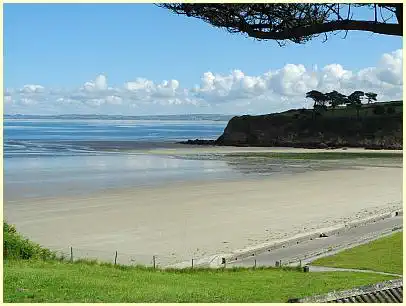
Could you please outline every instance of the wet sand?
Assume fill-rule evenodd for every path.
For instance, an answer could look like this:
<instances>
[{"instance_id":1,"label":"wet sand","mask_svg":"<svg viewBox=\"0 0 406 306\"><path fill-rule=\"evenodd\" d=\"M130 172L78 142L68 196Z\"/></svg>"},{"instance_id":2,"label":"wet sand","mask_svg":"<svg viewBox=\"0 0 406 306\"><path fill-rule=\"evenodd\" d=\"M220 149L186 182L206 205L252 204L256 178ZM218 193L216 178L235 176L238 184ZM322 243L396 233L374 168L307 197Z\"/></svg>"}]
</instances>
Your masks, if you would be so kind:
<instances>
[{"instance_id":1,"label":"wet sand","mask_svg":"<svg viewBox=\"0 0 406 306\"><path fill-rule=\"evenodd\" d=\"M18 201L5 201L4 206L5 219L16 225L23 234L46 246L66 249L71 246L85 250L95 250L102 257L117 250L121 253L148 258L153 254L179 261L221 253L228 253L236 249L244 248L318 228L322 228L402 207L402 168L365 167L358 169L332 170L280 175L259 180L243 179L236 181L173 183L166 186L115 189L94 194L38 199L22 199Z\"/></svg>"},{"instance_id":2,"label":"wet sand","mask_svg":"<svg viewBox=\"0 0 406 306\"><path fill-rule=\"evenodd\" d=\"M309 149L303 148L281 147L245 147L223 146L188 145L176 144L172 147L160 148L154 148L145 151L149 153L156 153L165 154L173 152L177 154L203 154L214 153L218 154L239 153L247 153L254 152L261 153L265 152L274 153L322 153L330 152L340 153L390 153L388 154L398 153L401 157L403 151L399 150L375 150L360 148L349 148L327 149ZM135 152L139 150L131 149ZM144 150L140 148L139 151Z\"/></svg>"}]
</instances>

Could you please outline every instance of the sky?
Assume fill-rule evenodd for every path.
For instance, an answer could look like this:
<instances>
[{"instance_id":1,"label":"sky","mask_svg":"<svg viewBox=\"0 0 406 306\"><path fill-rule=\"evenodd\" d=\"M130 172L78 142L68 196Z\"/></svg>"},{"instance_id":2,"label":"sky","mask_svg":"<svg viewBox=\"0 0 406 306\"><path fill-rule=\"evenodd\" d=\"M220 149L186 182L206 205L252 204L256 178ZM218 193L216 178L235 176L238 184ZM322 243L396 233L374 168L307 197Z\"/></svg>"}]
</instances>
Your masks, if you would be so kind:
<instances>
[{"instance_id":1,"label":"sky","mask_svg":"<svg viewBox=\"0 0 406 306\"><path fill-rule=\"evenodd\" d=\"M283 48L273 41L257 41L240 34L231 34L194 18L179 16L152 4L4 4L4 113L9 114L98 114L135 115L204 113L229 114L261 114L309 106L313 103L304 97L306 92L315 89L325 92L335 90L348 94L355 90L372 91L378 93L378 101L401 99L403 87L402 62L402 38L363 32L350 32L345 40L342 33L333 36L325 43L320 37L304 45L289 43ZM364 10L361 14L370 14Z\"/></svg>"}]
</instances>

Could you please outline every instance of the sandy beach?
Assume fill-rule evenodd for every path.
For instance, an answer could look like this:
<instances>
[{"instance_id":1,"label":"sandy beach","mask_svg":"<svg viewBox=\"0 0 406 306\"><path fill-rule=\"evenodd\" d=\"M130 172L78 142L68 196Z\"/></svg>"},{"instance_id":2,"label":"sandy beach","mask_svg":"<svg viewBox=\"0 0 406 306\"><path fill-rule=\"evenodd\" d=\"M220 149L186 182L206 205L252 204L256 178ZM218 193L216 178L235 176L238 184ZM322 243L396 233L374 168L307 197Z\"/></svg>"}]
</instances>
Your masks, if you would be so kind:
<instances>
[{"instance_id":1,"label":"sandy beach","mask_svg":"<svg viewBox=\"0 0 406 306\"><path fill-rule=\"evenodd\" d=\"M135 150L130 148L129 151L133 150L134 152L141 151L149 153L166 154L173 152L177 154L204 154L213 153L217 154L238 153L286 153L317 153L334 152L338 153L342 152L347 153L377 153L388 154L397 153L402 156L402 151L398 150L376 150L360 148L349 148L327 149L309 149L303 148L281 147L252 147L216 146L209 146L187 145L174 144L172 148L155 148L148 150L139 149Z\"/></svg>"},{"instance_id":2,"label":"sandy beach","mask_svg":"<svg viewBox=\"0 0 406 306\"><path fill-rule=\"evenodd\" d=\"M322 228L402 207L402 167L364 167L357 169L318 171L282 175L255 180L249 179L236 181L173 183L166 186L118 189L86 195L37 199L26 199L4 202L5 219L16 225L23 234L42 244L56 249L73 247L80 250L91 250L99 254L113 254L117 249L119 253L148 258L154 255L177 261L224 253L315 229Z\"/></svg>"}]
</instances>

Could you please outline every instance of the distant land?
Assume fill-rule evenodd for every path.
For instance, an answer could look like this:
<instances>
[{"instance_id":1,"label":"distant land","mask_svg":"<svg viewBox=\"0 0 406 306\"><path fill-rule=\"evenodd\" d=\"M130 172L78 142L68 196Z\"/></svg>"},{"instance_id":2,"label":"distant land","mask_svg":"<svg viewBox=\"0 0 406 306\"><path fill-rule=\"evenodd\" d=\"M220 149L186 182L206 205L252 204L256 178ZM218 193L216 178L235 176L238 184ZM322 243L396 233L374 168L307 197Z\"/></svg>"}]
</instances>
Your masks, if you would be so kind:
<instances>
[{"instance_id":1,"label":"distant land","mask_svg":"<svg viewBox=\"0 0 406 306\"><path fill-rule=\"evenodd\" d=\"M132 116L114 115L86 115L76 114L54 115L39 115L5 114L4 119L19 119L42 120L46 119L69 120L134 120L189 121L229 121L222 135L215 139L191 139L180 143L196 145L241 146L274 147L325 148L360 147L372 149L403 149L403 101L389 101L364 104L358 109L351 107L338 107L334 109L328 108L323 110L307 109L293 109L282 112L255 116L249 115L238 116L215 114L149 115Z\"/></svg>"},{"instance_id":2,"label":"distant land","mask_svg":"<svg viewBox=\"0 0 406 306\"><path fill-rule=\"evenodd\" d=\"M403 101L392 101L367 104L363 104L357 109L353 107L339 107L335 109L326 108L322 110L308 109L294 109L279 113L254 116L245 115L233 117L228 123L222 135L216 140L203 140L197 139L181 142L185 144L230 146L284 147L311 148L333 148L356 147L372 149L402 149L403 133Z\"/></svg>"},{"instance_id":3,"label":"distant land","mask_svg":"<svg viewBox=\"0 0 406 306\"><path fill-rule=\"evenodd\" d=\"M109 115L85 114L75 114L53 115L38 115L16 114L5 114L3 119L48 119L71 120L169 120L193 120L200 121L198 120L221 121L227 121L231 119L234 115L210 114L191 114L169 115L141 115L137 116L115 115Z\"/></svg>"}]
</instances>

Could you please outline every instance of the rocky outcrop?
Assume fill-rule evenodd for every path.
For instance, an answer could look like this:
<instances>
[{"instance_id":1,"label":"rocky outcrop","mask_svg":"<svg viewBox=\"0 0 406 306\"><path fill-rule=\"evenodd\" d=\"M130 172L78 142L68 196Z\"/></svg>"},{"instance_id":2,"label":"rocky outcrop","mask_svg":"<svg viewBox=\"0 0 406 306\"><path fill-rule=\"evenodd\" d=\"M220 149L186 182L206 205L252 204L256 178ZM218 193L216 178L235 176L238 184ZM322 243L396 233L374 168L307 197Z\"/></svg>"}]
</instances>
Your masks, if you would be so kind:
<instances>
[{"instance_id":1,"label":"rocky outcrop","mask_svg":"<svg viewBox=\"0 0 406 306\"><path fill-rule=\"evenodd\" d=\"M317 116L313 116L310 110L306 112L297 113L293 115L286 113L255 116L237 116L232 118L229 122L223 133L215 142L217 145L244 146L285 147L318 148L362 147L373 149L402 149L402 113L397 113L390 115L360 117L359 119L351 117Z\"/></svg>"},{"instance_id":2,"label":"rocky outcrop","mask_svg":"<svg viewBox=\"0 0 406 306\"><path fill-rule=\"evenodd\" d=\"M194 139L196 140L190 140L178 142L181 144L196 145L216 145L216 141L214 140L206 140Z\"/></svg>"}]
</instances>

